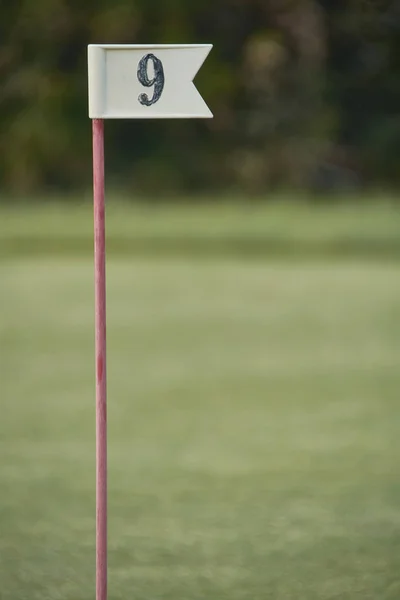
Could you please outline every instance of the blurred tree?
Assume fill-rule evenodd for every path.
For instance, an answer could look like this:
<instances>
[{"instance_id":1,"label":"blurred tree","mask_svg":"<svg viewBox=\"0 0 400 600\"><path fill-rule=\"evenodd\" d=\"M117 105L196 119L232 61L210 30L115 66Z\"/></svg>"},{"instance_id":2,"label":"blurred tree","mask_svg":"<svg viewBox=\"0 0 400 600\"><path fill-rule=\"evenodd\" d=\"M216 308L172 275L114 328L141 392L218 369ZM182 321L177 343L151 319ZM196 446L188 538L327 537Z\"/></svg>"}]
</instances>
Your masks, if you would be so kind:
<instances>
[{"instance_id":1,"label":"blurred tree","mask_svg":"<svg viewBox=\"0 0 400 600\"><path fill-rule=\"evenodd\" d=\"M220 0L216 1L158 0L86 0L2 0L0 6L0 184L3 189L23 193L54 187L64 189L88 186L91 178L90 123L87 116L87 44L96 42L123 43L168 43L212 42L215 47L197 81L216 118L208 122L114 122L107 124L107 171L112 184L123 184L137 190L157 192L161 188L173 191L192 191L207 188L238 187L257 192L281 185L327 188L373 183L398 184L397 154L400 148L400 118L398 109L400 98L400 4L394 0Z\"/></svg>"}]
</instances>

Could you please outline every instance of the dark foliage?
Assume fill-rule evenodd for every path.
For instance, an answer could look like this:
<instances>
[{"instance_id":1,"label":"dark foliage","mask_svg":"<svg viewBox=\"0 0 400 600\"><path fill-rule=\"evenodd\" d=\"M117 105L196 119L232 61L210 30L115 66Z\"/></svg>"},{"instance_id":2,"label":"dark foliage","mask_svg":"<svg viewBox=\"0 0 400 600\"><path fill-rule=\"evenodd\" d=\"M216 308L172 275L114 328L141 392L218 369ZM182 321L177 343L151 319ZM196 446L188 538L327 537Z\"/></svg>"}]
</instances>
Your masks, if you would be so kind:
<instances>
[{"instance_id":1,"label":"dark foliage","mask_svg":"<svg viewBox=\"0 0 400 600\"><path fill-rule=\"evenodd\" d=\"M89 185L91 174L90 122L87 115L87 76L86 49L88 43L168 43L213 42L214 49L196 82L216 117L208 122L107 122L107 170L111 184L156 193L161 185L172 192L238 188L256 193L283 185L321 190L350 190L373 184L395 185L399 183L397 160L400 149L400 3L368 0L333 1L293 0L168 0L95 0L4 0L0 5L0 186L5 190L24 193L50 188L72 189Z\"/></svg>"}]
</instances>

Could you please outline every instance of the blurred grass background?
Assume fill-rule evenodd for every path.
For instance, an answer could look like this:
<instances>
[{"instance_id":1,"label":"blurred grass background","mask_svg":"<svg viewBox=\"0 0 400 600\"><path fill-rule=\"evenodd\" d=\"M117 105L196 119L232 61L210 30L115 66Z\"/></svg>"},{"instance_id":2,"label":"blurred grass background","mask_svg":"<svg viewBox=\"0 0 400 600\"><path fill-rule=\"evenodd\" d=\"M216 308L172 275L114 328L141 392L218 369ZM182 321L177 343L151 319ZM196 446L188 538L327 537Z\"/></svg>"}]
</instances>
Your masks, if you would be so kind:
<instances>
[{"instance_id":1,"label":"blurred grass background","mask_svg":"<svg viewBox=\"0 0 400 600\"><path fill-rule=\"evenodd\" d=\"M306 203L278 202L250 209L242 205L165 206L161 209L130 205L110 197L108 207L108 267L110 598L207 598L296 600L351 599L396 600L399 596L399 413L400 287L397 240L398 212L391 202L316 207ZM53 203L37 208L2 208L0 222L1 276L0 369L2 416L0 420L0 575L2 599L91 599L94 587L94 396L92 220L90 204L71 206Z\"/></svg>"},{"instance_id":2,"label":"blurred grass background","mask_svg":"<svg viewBox=\"0 0 400 600\"><path fill-rule=\"evenodd\" d=\"M400 251L400 212L395 195L373 195L347 198L342 196L341 202L328 203L321 199L321 203L296 195L277 196L266 201L251 202L244 197L233 200L226 196L205 197L193 202L183 200L158 204L150 199L133 201L111 193L106 202L107 222L107 253L124 255L128 254L205 256L234 255L238 257L267 258L275 254L293 258L307 254L315 259L330 256L384 258L398 258ZM1 210L0 229L0 250L3 256L61 253L80 255L92 253L93 244L92 235L93 225L91 201L84 197L78 202L68 201L52 198L41 204L6 203Z\"/></svg>"}]
</instances>

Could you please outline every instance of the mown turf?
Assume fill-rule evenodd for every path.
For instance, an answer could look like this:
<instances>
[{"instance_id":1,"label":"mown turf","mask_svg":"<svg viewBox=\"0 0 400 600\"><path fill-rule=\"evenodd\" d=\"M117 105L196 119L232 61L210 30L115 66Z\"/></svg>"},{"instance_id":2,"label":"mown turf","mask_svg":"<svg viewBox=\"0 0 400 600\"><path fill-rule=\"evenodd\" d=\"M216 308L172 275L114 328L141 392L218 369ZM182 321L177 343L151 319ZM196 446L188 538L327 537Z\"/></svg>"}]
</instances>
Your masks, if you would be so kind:
<instances>
[{"instance_id":1,"label":"mown turf","mask_svg":"<svg viewBox=\"0 0 400 600\"><path fill-rule=\"evenodd\" d=\"M353 261L243 262L233 259L196 260L112 257L108 263L109 362L109 486L110 600L265 600L397 600L400 596L399 364L400 346L400 284L399 265ZM91 257L53 257L10 258L0 264L0 394L0 600L88 600L94 597L94 471L93 278Z\"/></svg>"},{"instance_id":2,"label":"mown turf","mask_svg":"<svg viewBox=\"0 0 400 600\"><path fill-rule=\"evenodd\" d=\"M273 256L279 257L324 259L328 257L354 257L372 259L400 259L400 212L398 204L385 197L368 201L364 199L326 203L312 203L291 198L262 203L247 201L225 203L218 200L184 205L170 204L132 204L110 194L107 198L107 237L109 254L121 256L192 256L269 258ZM92 253L92 209L90 200L70 205L66 203L32 204L15 208L13 203L0 209L0 256L52 255L79 256Z\"/></svg>"}]
</instances>

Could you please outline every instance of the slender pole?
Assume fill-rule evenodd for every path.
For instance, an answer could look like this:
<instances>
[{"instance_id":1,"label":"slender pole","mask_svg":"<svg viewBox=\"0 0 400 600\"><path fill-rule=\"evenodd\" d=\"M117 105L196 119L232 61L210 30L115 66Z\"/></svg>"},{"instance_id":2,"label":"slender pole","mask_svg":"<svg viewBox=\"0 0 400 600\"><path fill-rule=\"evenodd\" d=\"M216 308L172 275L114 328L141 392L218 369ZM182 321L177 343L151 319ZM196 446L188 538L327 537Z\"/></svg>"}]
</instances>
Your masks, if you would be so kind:
<instances>
[{"instance_id":1,"label":"slender pole","mask_svg":"<svg viewBox=\"0 0 400 600\"><path fill-rule=\"evenodd\" d=\"M93 133L93 184L94 206L94 252L95 274L95 344L96 366L96 600L107 600L107 408L106 367L106 272L105 249L105 210L104 177L104 121L100 119L93 119L92 123Z\"/></svg>"}]
</instances>

